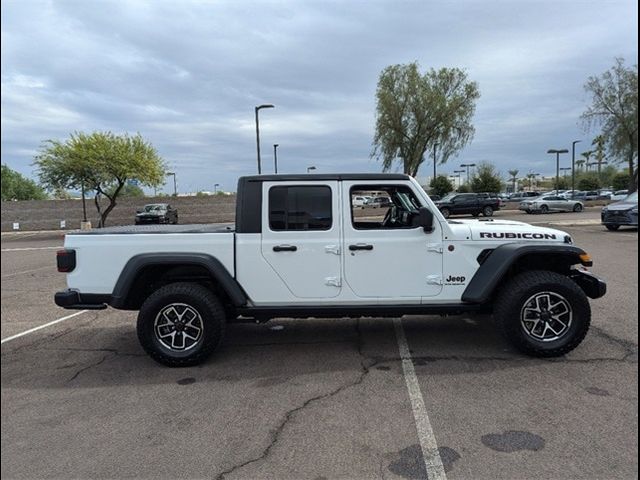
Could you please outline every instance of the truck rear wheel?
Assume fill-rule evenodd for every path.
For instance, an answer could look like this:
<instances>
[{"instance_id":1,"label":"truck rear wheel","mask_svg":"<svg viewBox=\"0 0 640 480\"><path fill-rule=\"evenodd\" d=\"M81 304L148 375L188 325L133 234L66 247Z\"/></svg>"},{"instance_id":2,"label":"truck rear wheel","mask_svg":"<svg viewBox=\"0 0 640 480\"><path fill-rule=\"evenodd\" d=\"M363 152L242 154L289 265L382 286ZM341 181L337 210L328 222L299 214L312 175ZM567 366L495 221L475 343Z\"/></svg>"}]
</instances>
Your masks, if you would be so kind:
<instances>
[{"instance_id":1,"label":"truck rear wheel","mask_svg":"<svg viewBox=\"0 0 640 480\"><path fill-rule=\"evenodd\" d=\"M520 351L528 355L539 357L554 357L564 355L577 347L585 337L589 328L591 317L590 305L585 294L579 286L568 277L549 271L530 271L519 274L509 282L497 298L494 308L494 316L505 338Z\"/></svg>"},{"instance_id":2,"label":"truck rear wheel","mask_svg":"<svg viewBox=\"0 0 640 480\"><path fill-rule=\"evenodd\" d=\"M203 286L193 283L174 283L162 287L149 296L140 309L137 322L137 332L141 346L157 362L170 367L180 367L196 365L207 359L222 341L226 320L224 309L214 294Z\"/></svg>"}]
</instances>

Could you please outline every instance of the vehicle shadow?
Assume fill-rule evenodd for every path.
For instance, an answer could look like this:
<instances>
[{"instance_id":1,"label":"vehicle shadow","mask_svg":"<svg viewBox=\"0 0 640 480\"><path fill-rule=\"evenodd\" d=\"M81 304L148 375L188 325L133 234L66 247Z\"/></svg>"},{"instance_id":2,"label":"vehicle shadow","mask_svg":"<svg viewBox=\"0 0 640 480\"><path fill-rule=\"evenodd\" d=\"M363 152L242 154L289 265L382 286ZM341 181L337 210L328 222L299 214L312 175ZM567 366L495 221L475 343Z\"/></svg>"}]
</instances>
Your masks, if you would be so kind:
<instances>
[{"instance_id":1,"label":"vehicle shadow","mask_svg":"<svg viewBox=\"0 0 640 480\"><path fill-rule=\"evenodd\" d=\"M345 372L368 372L373 368L402 375L402 368L392 319L277 319L265 324L229 324L225 341L219 350L203 364L195 367L172 369L155 363L139 346L134 325L106 326L91 325L53 338L44 337L27 345L2 350L3 388L39 389L45 388L62 389L90 388L123 385L155 385L188 383L192 379L218 385L253 382L257 388L302 381L311 376L321 374L335 375ZM415 366L429 365L428 375L455 375L562 363L581 362L599 358L621 359L627 353L620 346L596 334L590 334L582 345L568 356L555 359L537 359L524 356L515 351L497 332L490 317L467 318L462 316L446 317L410 316L401 320Z\"/></svg>"}]
</instances>

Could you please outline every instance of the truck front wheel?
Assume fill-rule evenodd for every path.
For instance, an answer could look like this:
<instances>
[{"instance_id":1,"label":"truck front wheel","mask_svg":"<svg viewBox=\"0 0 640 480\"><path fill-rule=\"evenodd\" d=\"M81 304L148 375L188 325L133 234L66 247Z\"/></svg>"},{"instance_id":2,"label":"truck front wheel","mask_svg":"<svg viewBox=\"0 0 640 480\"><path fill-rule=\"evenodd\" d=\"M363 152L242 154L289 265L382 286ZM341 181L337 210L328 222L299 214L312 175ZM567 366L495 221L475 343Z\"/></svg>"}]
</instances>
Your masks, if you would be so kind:
<instances>
[{"instance_id":1,"label":"truck front wheel","mask_svg":"<svg viewBox=\"0 0 640 480\"><path fill-rule=\"evenodd\" d=\"M567 277L551 271L529 271L518 275L507 283L504 289L499 295L494 306L494 316L505 338L520 351L531 356L542 357L555 357L563 355L571 351L579 345L585 337L589 328L591 317L590 305L584 292L574 281Z\"/></svg>"},{"instance_id":2,"label":"truck front wheel","mask_svg":"<svg viewBox=\"0 0 640 480\"><path fill-rule=\"evenodd\" d=\"M207 359L222 341L226 320L224 309L214 294L203 286L193 283L174 283L162 287L149 296L140 309L137 322L137 332L141 346L157 362L170 367L180 367L196 365Z\"/></svg>"},{"instance_id":3,"label":"truck front wheel","mask_svg":"<svg viewBox=\"0 0 640 480\"><path fill-rule=\"evenodd\" d=\"M486 217L490 217L493 215L494 211L494 209L490 206L485 206L482 211L483 216Z\"/></svg>"}]
</instances>

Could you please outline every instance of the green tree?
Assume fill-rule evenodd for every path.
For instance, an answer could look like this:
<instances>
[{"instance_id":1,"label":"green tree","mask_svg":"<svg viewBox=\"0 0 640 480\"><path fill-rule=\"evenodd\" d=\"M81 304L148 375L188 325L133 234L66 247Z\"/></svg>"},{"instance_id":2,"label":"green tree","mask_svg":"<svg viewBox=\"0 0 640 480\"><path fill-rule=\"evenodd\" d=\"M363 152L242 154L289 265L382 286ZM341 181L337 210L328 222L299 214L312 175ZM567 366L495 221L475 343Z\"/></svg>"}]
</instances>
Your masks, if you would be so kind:
<instances>
[{"instance_id":1,"label":"green tree","mask_svg":"<svg viewBox=\"0 0 640 480\"><path fill-rule=\"evenodd\" d=\"M18 172L3 164L1 167L1 197L2 201L24 200L40 200L48 198L46 192L32 180L25 177Z\"/></svg>"},{"instance_id":2,"label":"green tree","mask_svg":"<svg viewBox=\"0 0 640 480\"><path fill-rule=\"evenodd\" d=\"M397 159L402 163L404 173L414 176L425 159L425 153L436 150L436 162L442 164L458 152L472 140L475 130L471 122L475 111L475 104L480 95L477 84L468 80L466 72L456 68L432 69L421 75L417 61L406 65L401 64L388 66L381 72L377 87L376 128L371 156L383 161L383 170L389 170Z\"/></svg>"},{"instance_id":3,"label":"green tree","mask_svg":"<svg viewBox=\"0 0 640 480\"><path fill-rule=\"evenodd\" d=\"M469 185L467 184L462 184L457 188L457 192L460 193L470 193L471 191L471 189Z\"/></svg>"},{"instance_id":4,"label":"green tree","mask_svg":"<svg viewBox=\"0 0 640 480\"><path fill-rule=\"evenodd\" d=\"M629 182L630 178L628 174L629 173L619 172L613 178L611 182L612 188L613 186L614 191L628 189Z\"/></svg>"},{"instance_id":5,"label":"green tree","mask_svg":"<svg viewBox=\"0 0 640 480\"><path fill-rule=\"evenodd\" d=\"M486 162L482 162L477 165L476 171L471 180L471 190L474 192L489 192L496 193L501 191L503 183L500 175L493 164Z\"/></svg>"},{"instance_id":6,"label":"green tree","mask_svg":"<svg viewBox=\"0 0 640 480\"><path fill-rule=\"evenodd\" d=\"M578 181L578 186L577 184L579 190L598 190L601 186L600 180L596 172L588 172L583 174Z\"/></svg>"},{"instance_id":7,"label":"green tree","mask_svg":"<svg viewBox=\"0 0 640 480\"><path fill-rule=\"evenodd\" d=\"M80 133L73 134L65 141L47 140L35 160L41 183L51 189L61 188L66 189L86 189L94 192L94 202L99 218L99 226L103 228L110 212L115 208L117 198L129 180L137 180L139 184L150 187L160 186L164 180L166 167L164 162L150 143L146 142L140 135L116 135L110 132L95 132L90 134ZM106 209L102 204L103 196L107 202Z\"/></svg>"},{"instance_id":8,"label":"green tree","mask_svg":"<svg viewBox=\"0 0 640 480\"><path fill-rule=\"evenodd\" d=\"M628 186L630 190L635 191L637 187L638 129L638 71L637 64L628 68L622 58L616 58L614 66L599 76L593 76L589 77L584 87L586 91L591 97L591 104L581 117L586 130L598 125L602 130L602 135L610 153L616 158L627 163L629 175L633 178Z\"/></svg>"},{"instance_id":9,"label":"green tree","mask_svg":"<svg viewBox=\"0 0 640 480\"><path fill-rule=\"evenodd\" d=\"M517 178L519 171L518 169L514 169L508 171L510 177L510 181L512 182L513 193L517 191Z\"/></svg>"},{"instance_id":10,"label":"green tree","mask_svg":"<svg viewBox=\"0 0 640 480\"><path fill-rule=\"evenodd\" d=\"M139 186L128 183L122 187L120 191L119 196L125 198L143 198L146 196L142 188L139 187ZM115 188L111 188L108 193L112 196L115 192Z\"/></svg>"},{"instance_id":11,"label":"green tree","mask_svg":"<svg viewBox=\"0 0 640 480\"><path fill-rule=\"evenodd\" d=\"M448 177L444 175L439 175L431 179L430 186L430 193L442 197L455 189Z\"/></svg>"}]
</instances>

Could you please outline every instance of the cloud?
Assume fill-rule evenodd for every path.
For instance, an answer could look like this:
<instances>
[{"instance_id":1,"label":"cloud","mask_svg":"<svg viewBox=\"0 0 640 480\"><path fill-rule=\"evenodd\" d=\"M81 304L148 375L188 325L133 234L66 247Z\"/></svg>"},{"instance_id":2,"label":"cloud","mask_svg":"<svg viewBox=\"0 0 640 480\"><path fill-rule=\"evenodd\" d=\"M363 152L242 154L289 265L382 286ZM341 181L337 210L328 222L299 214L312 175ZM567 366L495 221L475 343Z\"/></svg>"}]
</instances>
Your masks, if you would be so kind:
<instances>
[{"instance_id":1,"label":"cloud","mask_svg":"<svg viewBox=\"0 0 640 480\"><path fill-rule=\"evenodd\" d=\"M368 2L195 2L59 1L3 2L2 12L2 161L26 174L32 174L32 157L45 138L66 138L71 131L111 130L117 132L139 132L153 143L177 173L180 189L211 190L214 182L233 191L238 176L256 172L254 105L273 102L277 108L260 112L264 170L272 169L272 144L278 143L280 171L302 172L312 164L320 171L378 171L381 164L369 158L375 122L375 89L379 71L389 64L419 61L423 68L461 67L479 84L482 96L477 105L475 140L442 170L450 171L465 161L493 160L501 171L514 168L551 172L556 166L545 153L547 148L568 146L574 138L592 139L576 123L587 102L582 87L587 77L610 68L615 56L627 57L628 63L637 63L637 5L629 0L603 2L503 1Z\"/></svg>"}]
</instances>

